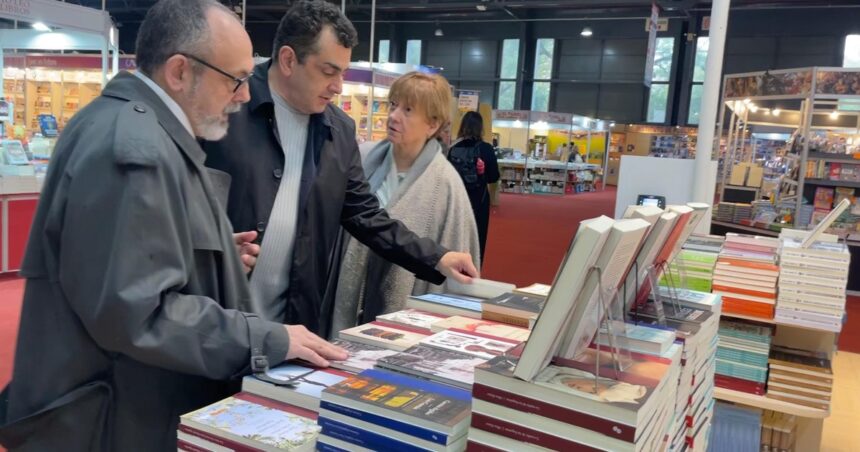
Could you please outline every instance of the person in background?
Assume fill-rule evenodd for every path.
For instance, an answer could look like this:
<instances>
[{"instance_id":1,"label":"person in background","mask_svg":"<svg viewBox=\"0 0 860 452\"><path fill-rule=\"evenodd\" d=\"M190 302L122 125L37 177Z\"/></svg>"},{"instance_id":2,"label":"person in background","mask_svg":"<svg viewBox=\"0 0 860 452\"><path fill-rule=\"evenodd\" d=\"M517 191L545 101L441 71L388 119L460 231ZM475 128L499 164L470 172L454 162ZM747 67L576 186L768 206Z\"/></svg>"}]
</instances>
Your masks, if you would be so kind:
<instances>
[{"instance_id":1,"label":"person in background","mask_svg":"<svg viewBox=\"0 0 860 452\"><path fill-rule=\"evenodd\" d=\"M238 231L257 230L261 247L259 258L249 280L255 308L266 319L301 325L326 338L330 329L338 275L341 226L380 256L412 272L420 279L441 285L447 275L467 284L478 273L470 256L458 249L450 250L416 234L388 215L369 190L362 168L353 120L331 102L342 92L344 74L349 66L353 47L358 43L356 30L339 8L324 0L302 0L293 2L275 31L272 60L257 64L249 83L251 101L230 119L230 131L224 140L205 142L206 166L228 173L232 179L226 213Z\"/></svg>"},{"instance_id":2,"label":"person in background","mask_svg":"<svg viewBox=\"0 0 860 452\"><path fill-rule=\"evenodd\" d=\"M479 112L470 111L466 113L462 119L458 133L458 143L448 151L448 159L460 175L466 188L471 203L478 229L481 262L483 263L487 240L491 203L488 185L498 182L500 178L497 160L493 146L483 141L483 119Z\"/></svg>"},{"instance_id":3,"label":"person in background","mask_svg":"<svg viewBox=\"0 0 860 452\"><path fill-rule=\"evenodd\" d=\"M120 72L106 85L101 95L71 119L56 145L32 227L21 272L26 281L12 382L0 396L0 444L14 451L176 451L179 416L232 395L231 381L294 357L325 367L328 359L347 359L346 352L309 333L305 328L266 321L251 313L251 297L230 225L220 202L218 179L203 166L205 155L194 137L217 140L226 134L229 114L250 98L246 82L254 69L251 40L234 13L214 0L161 0L150 9L140 26L136 47L138 73Z\"/></svg>"},{"instance_id":4,"label":"person in background","mask_svg":"<svg viewBox=\"0 0 860 452\"><path fill-rule=\"evenodd\" d=\"M445 248L469 251L478 265L479 245L478 234L469 199L457 173L445 159L438 139L444 125L450 122L451 88L443 76L411 72L397 79L389 90L388 137L375 145L363 159L363 168L372 192L391 216L422 237L429 238ZM444 291L445 287L418 280L413 274L377 255L353 237L346 242L335 301L333 332L374 320L377 315L400 310L409 296Z\"/></svg>"}]
</instances>

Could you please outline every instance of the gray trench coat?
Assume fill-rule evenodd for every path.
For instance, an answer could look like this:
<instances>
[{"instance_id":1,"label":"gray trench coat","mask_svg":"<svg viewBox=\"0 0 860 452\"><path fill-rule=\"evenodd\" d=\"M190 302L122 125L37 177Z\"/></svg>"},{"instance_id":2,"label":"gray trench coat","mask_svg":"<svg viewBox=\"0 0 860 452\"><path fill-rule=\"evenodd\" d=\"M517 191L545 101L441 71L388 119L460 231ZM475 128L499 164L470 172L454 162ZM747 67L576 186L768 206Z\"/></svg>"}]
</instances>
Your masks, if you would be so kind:
<instances>
[{"instance_id":1,"label":"gray trench coat","mask_svg":"<svg viewBox=\"0 0 860 452\"><path fill-rule=\"evenodd\" d=\"M176 431L179 415L229 396L229 381L250 371L252 356L276 363L284 359L290 342L283 326L242 312L251 306L246 279L233 244L231 228L203 162L206 157L194 139L151 89L132 74L121 73L107 85L102 95L73 118L58 141L34 221L21 274L27 279L12 382L0 396L0 442L13 450L116 451L176 450Z\"/></svg>"}]
</instances>

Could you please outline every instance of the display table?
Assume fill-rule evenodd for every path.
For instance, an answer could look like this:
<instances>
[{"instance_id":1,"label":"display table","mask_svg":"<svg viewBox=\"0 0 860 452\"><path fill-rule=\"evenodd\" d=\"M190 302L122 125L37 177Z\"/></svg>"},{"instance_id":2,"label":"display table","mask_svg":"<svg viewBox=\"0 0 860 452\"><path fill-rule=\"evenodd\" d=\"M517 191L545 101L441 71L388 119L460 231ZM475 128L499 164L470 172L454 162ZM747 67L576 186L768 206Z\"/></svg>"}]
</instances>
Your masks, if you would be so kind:
<instances>
[{"instance_id":1,"label":"display table","mask_svg":"<svg viewBox=\"0 0 860 452\"><path fill-rule=\"evenodd\" d=\"M596 191L597 182L601 177L601 169L598 165L582 163L568 163L550 160L518 159L499 159L498 163L500 172L501 192L506 193L533 194L563 194Z\"/></svg>"},{"instance_id":2,"label":"display table","mask_svg":"<svg viewBox=\"0 0 860 452\"><path fill-rule=\"evenodd\" d=\"M0 215L2 219L0 226L0 273L16 272L20 270L37 205L41 188L41 179L33 176L2 176L0 180Z\"/></svg>"}]
</instances>

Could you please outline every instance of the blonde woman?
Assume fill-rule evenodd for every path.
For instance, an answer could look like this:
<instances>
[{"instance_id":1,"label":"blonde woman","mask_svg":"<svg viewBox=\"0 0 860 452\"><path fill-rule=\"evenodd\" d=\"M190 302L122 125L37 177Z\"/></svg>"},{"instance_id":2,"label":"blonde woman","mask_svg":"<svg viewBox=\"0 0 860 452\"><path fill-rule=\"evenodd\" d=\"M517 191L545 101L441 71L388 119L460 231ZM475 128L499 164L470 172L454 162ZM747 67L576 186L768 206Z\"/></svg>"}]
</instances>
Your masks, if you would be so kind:
<instances>
[{"instance_id":1,"label":"blonde woman","mask_svg":"<svg viewBox=\"0 0 860 452\"><path fill-rule=\"evenodd\" d=\"M392 218L399 220L418 235L432 239L446 249L469 252L479 269L479 244L477 228L469 199L459 175L446 159L438 140L440 131L450 120L452 98L450 86L442 76L412 72L397 79L389 90L389 109L386 139L373 145L362 157L365 174L371 189ZM335 302L332 335L345 328L374 320L377 315L400 310L409 296L444 291L446 287L433 285L417 279L413 274L373 253L352 237L347 237Z\"/></svg>"}]
</instances>

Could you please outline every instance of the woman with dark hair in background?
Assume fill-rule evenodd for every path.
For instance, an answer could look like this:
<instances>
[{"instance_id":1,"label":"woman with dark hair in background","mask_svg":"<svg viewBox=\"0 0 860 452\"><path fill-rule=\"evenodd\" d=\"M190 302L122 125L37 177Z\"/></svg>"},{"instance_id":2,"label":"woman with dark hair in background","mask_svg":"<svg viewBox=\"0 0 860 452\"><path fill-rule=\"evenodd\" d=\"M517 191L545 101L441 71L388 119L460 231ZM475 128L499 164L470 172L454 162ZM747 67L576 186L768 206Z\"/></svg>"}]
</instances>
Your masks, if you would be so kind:
<instances>
[{"instance_id":1,"label":"woman with dark hair in background","mask_svg":"<svg viewBox=\"0 0 860 452\"><path fill-rule=\"evenodd\" d=\"M498 166L493 146L483 141L483 119L479 112L470 111L466 113L462 119L458 133L458 141L451 149L448 154L448 159L457 170L464 182L472 207L477 225L480 245L481 262L483 265L487 239L490 211L490 199L488 184L497 183L500 177Z\"/></svg>"}]
</instances>

